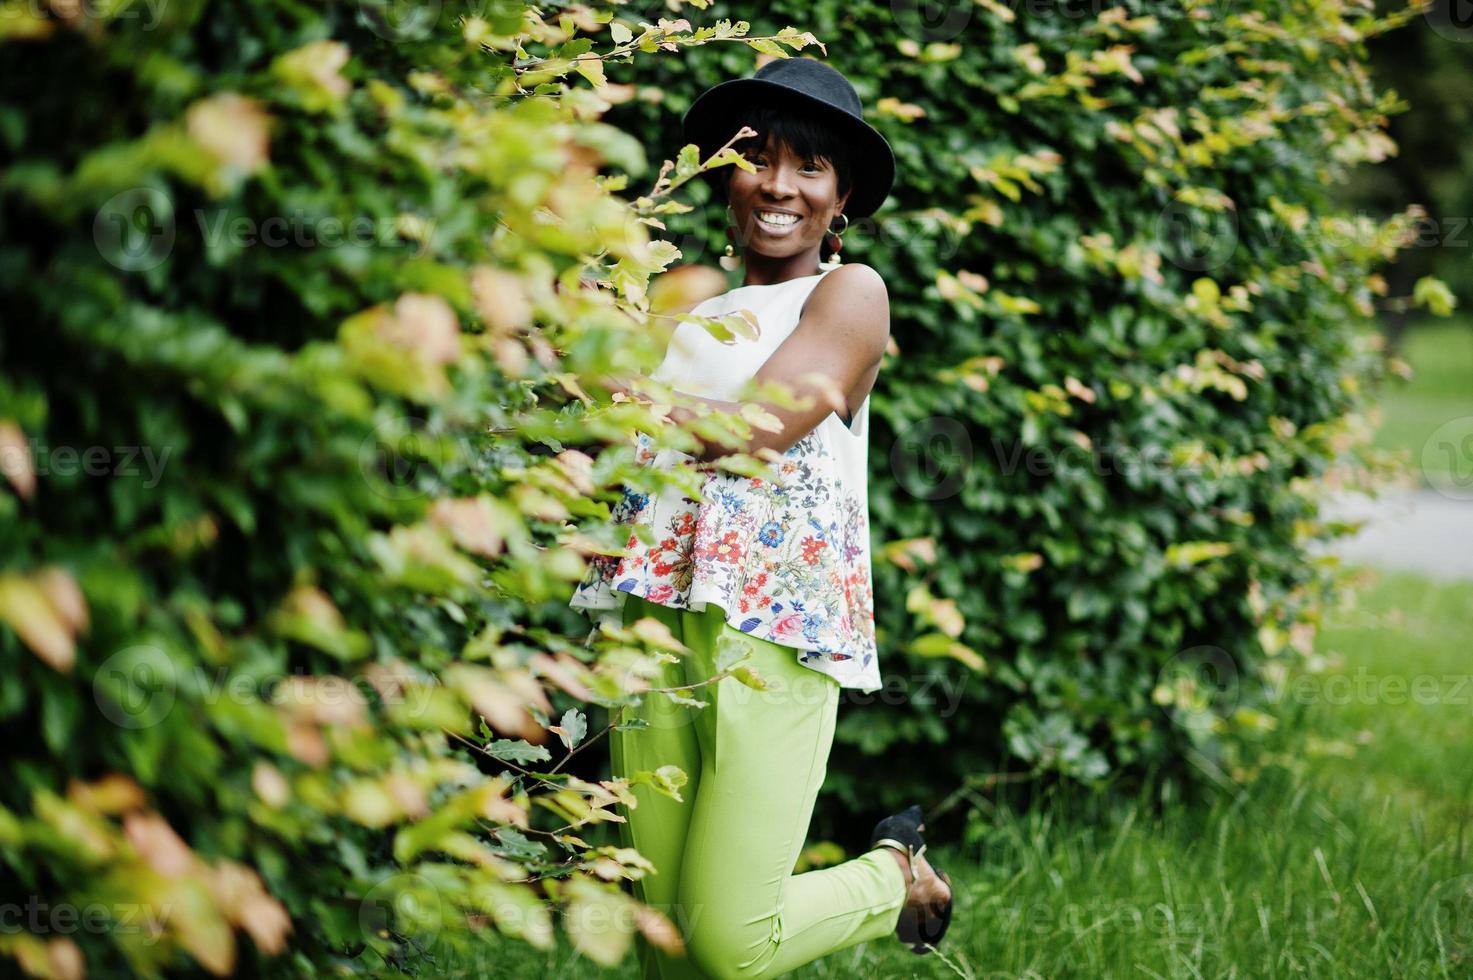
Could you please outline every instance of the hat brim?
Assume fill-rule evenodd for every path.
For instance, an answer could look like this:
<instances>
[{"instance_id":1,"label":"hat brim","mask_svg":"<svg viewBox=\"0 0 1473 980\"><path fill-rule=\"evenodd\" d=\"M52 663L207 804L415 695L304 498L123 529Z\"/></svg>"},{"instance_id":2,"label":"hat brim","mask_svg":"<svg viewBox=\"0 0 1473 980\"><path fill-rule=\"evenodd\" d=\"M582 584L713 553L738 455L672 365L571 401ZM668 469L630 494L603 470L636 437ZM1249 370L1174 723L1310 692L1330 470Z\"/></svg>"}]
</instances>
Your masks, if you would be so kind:
<instances>
[{"instance_id":1,"label":"hat brim","mask_svg":"<svg viewBox=\"0 0 1473 980\"><path fill-rule=\"evenodd\" d=\"M862 119L797 89L758 78L740 78L720 83L703 92L689 107L682 119L683 142L699 145L704 158L712 154L735 134L737 126L731 122L735 109L755 97L790 99L819 113L855 143L853 186L844 212L852 217L864 217L874 213L889 195L895 177L895 158L889 143L876 129ZM706 177L714 183L726 176L719 168Z\"/></svg>"}]
</instances>

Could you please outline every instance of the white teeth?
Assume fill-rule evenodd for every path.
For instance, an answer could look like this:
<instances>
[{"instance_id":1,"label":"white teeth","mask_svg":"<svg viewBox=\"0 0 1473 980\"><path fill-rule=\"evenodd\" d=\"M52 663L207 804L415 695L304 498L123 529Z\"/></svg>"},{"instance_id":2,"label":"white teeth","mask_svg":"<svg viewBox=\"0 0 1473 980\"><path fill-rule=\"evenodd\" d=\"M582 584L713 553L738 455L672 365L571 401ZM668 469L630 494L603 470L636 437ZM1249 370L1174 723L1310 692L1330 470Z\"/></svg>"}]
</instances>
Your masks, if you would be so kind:
<instances>
[{"instance_id":1,"label":"white teeth","mask_svg":"<svg viewBox=\"0 0 1473 980\"><path fill-rule=\"evenodd\" d=\"M794 224L799 220L796 215L765 212L759 212L757 216L759 220L767 224L778 226L786 226Z\"/></svg>"}]
</instances>

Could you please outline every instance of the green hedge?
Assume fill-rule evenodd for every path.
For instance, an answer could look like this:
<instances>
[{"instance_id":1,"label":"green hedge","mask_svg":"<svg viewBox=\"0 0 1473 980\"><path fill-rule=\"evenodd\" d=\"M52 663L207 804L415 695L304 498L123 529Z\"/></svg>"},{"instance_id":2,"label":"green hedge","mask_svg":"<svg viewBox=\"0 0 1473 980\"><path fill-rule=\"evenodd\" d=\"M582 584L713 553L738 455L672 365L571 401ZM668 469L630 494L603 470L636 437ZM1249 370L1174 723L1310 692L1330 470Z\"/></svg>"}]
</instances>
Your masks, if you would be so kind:
<instances>
[{"instance_id":1,"label":"green hedge","mask_svg":"<svg viewBox=\"0 0 1473 980\"><path fill-rule=\"evenodd\" d=\"M672 640L646 623L593 638L568 634L567 597L597 543L572 523L607 518L607 488L651 477L633 465L632 434L661 428L650 405L609 402L596 379L647 370L654 353L641 330L650 277L675 256L649 238L700 164L649 175L642 145L598 118L622 92L599 81L599 60L571 61L609 35L610 11L553 16L511 0L455 7L185 0L163 5L6 5L0 16L0 134L8 164L0 181L0 279L7 302L0 339L0 694L0 879L6 882L0 970L41 976L394 974L424 968L427 945L465 947L490 928L547 948L558 922L586 957L615 963L638 931L669 947L680 943L667 921L620 890L648 864L598 832L639 781L678 796L680 774L662 770L599 782L574 775L603 718L643 690ZM629 52L644 55L736 30L719 24L698 38L672 23L630 38ZM633 205L615 196L632 174L652 189ZM568 435L615 450L592 457L559 441Z\"/></svg>"},{"instance_id":2,"label":"green hedge","mask_svg":"<svg viewBox=\"0 0 1473 980\"><path fill-rule=\"evenodd\" d=\"M932 805L1004 779L1067 778L1097 784L1156 770L1230 783L1252 775L1250 744L1275 723L1275 688L1288 658L1306 654L1334 565L1310 551L1338 530L1318 521L1318 482L1356 480L1381 463L1353 450L1381 364L1369 326L1380 285L1370 274L1408 237L1405 215L1382 226L1351 218L1332 195L1347 170L1383 150L1381 128L1394 99L1365 78L1365 38L1397 26L1354 3L942 3L776 2L752 13L754 33L799 23L826 44L828 61L855 81L870 117L894 146L900 170L890 204L848 233L843 256L879 268L889 287L896 354L884 364L873 399L871 497L881 661L892 687L842 709L823 828L857 841L853 811L884 813L916 798ZM752 51L708 47L611 73L610 79L661 88L663 102L621 105L610 118L671 153L681 113L708 84L753 72ZM670 223L685 260L711 263L724 245L723 216L715 203Z\"/></svg>"}]
</instances>

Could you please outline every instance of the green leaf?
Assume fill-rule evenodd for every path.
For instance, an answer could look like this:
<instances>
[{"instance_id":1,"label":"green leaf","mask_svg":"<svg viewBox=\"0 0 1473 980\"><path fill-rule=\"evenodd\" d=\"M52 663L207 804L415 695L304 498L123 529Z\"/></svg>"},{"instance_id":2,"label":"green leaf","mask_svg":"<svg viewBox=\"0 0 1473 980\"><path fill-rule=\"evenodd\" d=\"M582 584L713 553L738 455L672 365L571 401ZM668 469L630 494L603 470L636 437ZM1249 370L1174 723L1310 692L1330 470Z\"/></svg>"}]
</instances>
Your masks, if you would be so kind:
<instances>
[{"instance_id":1,"label":"green leaf","mask_svg":"<svg viewBox=\"0 0 1473 980\"><path fill-rule=\"evenodd\" d=\"M550 761L552 755L544 746L532 745L524 740L498 739L487 745L484 750L496 759L524 766L535 762ZM481 723L485 729L484 719Z\"/></svg>"},{"instance_id":2,"label":"green leaf","mask_svg":"<svg viewBox=\"0 0 1473 980\"><path fill-rule=\"evenodd\" d=\"M635 772L631 779L632 785L648 785L656 791L678 802L684 802L678 790L687 783L688 777L684 771L675 765L664 765L653 771L642 770Z\"/></svg>"},{"instance_id":3,"label":"green leaf","mask_svg":"<svg viewBox=\"0 0 1473 980\"><path fill-rule=\"evenodd\" d=\"M569 708L563 715L558 725L549 729L557 734L569 750L575 748L587 734L587 723L586 718L582 712L575 708Z\"/></svg>"},{"instance_id":4,"label":"green leaf","mask_svg":"<svg viewBox=\"0 0 1473 980\"><path fill-rule=\"evenodd\" d=\"M1413 288L1413 302L1415 306L1427 308L1433 315L1443 317L1450 316L1456 307L1457 299L1445 282L1433 276L1423 276L1416 281Z\"/></svg>"}]
</instances>

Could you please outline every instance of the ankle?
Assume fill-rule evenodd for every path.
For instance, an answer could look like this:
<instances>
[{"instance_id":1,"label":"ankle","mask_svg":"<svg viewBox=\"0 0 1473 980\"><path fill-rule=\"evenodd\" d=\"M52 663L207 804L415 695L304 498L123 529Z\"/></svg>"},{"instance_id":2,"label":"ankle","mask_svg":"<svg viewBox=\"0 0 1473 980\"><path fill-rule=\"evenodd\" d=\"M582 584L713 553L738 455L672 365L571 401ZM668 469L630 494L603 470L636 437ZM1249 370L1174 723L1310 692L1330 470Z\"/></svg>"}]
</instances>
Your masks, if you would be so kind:
<instances>
[{"instance_id":1,"label":"ankle","mask_svg":"<svg viewBox=\"0 0 1473 980\"><path fill-rule=\"evenodd\" d=\"M894 858L901 872L905 886L908 890L914 882L914 873L908 856L895 848L889 846L882 848Z\"/></svg>"}]
</instances>

